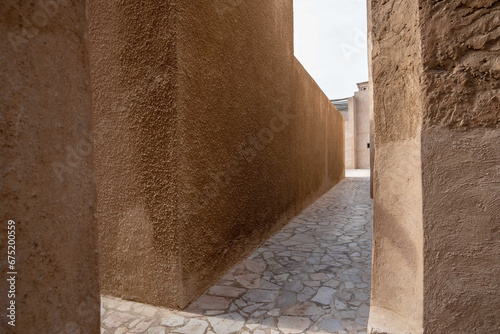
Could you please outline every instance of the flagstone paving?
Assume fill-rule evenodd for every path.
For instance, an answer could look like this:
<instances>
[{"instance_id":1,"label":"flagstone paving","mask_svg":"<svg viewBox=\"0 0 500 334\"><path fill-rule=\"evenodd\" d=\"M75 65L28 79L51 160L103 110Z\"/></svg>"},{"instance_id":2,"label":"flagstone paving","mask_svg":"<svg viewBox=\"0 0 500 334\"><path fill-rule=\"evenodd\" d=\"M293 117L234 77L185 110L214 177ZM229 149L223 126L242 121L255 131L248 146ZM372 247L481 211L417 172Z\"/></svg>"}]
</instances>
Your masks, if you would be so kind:
<instances>
[{"instance_id":1,"label":"flagstone paving","mask_svg":"<svg viewBox=\"0 0 500 334\"><path fill-rule=\"evenodd\" d=\"M369 197L369 178L347 178L340 183L292 221L247 259L235 267L184 311L175 311L103 296L101 312L102 322L101 334L147 333L152 334L178 333L185 334L219 334L240 333L244 334L339 333L366 333L369 310L371 267L372 203Z\"/></svg>"}]
</instances>

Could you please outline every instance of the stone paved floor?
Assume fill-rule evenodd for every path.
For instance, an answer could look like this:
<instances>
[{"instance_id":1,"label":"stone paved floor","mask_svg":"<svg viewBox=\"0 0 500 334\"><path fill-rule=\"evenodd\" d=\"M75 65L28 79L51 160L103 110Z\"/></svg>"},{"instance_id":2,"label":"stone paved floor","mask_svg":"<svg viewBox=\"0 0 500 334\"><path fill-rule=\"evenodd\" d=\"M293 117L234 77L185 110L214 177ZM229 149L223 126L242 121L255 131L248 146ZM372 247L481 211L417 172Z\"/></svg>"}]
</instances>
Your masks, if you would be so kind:
<instances>
[{"instance_id":1,"label":"stone paved floor","mask_svg":"<svg viewBox=\"0 0 500 334\"><path fill-rule=\"evenodd\" d=\"M372 203L369 197L369 178L348 178L334 188L291 222L247 259L235 267L188 308L182 312L169 310L102 296L102 334L144 333L153 334L175 333L188 334L217 334L240 333L248 334L327 333L365 333L369 311L371 268L371 243Z\"/></svg>"}]
</instances>

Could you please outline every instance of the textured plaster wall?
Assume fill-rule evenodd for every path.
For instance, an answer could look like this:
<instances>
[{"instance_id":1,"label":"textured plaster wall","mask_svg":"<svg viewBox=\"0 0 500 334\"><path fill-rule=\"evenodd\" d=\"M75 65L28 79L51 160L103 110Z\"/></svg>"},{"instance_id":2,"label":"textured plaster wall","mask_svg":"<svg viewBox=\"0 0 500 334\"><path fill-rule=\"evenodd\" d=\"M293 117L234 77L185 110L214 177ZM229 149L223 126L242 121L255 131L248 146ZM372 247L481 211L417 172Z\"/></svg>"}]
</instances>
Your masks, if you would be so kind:
<instances>
[{"instance_id":1,"label":"textured plaster wall","mask_svg":"<svg viewBox=\"0 0 500 334\"><path fill-rule=\"evenodd\" d=\"M367 144L370 143L370 115L369 88L369 83L362 83L358 85L359 90L354 95L355 113L354 113L356 120L356 139L355 143L356 157L356 169L370 169L370 149Z\"/></svg>"},{"instance_id":2,"label":"textured plaster wall","mask_svg":"<svg viewBox=\"0 0 500 334\"><path fill-rule=\"evenodd\" d=\"M93 1L91 7L91 48L97 152L98 208L101 282L104 293L149 303L179 308L185 307L231 267L250 253L300 211L344 177L344 125L342 117L293 56L292 1L185 1L160 3L136 0L125 3L118 1Z\"/></svg>"},{"instance_id":3,"label":"textured plaster wall","mask_svg":"<svg viewBox=\"0 0 500 334\"><path fill-rule=\"evenodd\" d=\"M424 71L422 81L424 93L422 140L423 190L423 218L425 238L424 259L424 321L426 333L500 333L500 226L500 110L500 1L462 1L454 0L433 4L421 0L422 51Z\"/></svg>"},{"instance_id":4,"label":"textured plaster wall","mask_svg":"<svg viewBox=\"0 0 500 334\"><path fill-rule=\"evenodd\" d=\"M418 22L418 0L409 1L371 1L372 38L371 73L373 85L373 98L375 129L374 198L374 230L371 310L370 315L370 326L373 333L421 333L423 313L423 242L422 209L422 184L420 131L421 93L419 82L421 74L420 53L420 36Z\"/></svg>"},{"instance_id":5,"label":"textured plaster wall","mask_svg":"<svg viewBox=\"0 0 500 334\"><path fill-rule=\"evenodd\" d=\"M97 235L95 215L96 205L91 127L90 83L86 39L85 1L54 1L49 5L45 2L3 1L0 7L0 85L1 89L0 102L2 109L0 118L1 178L0 191L1 215L0 244L2 273L6 274L7 262L7 221L16 221L16 256L17 260L16 303L16 327L8 326L6 317L8 285L4 275L0 283L0 306L1 310L0 333L97 333L99 329L99 293L97 263Z\"/></svg>"},{"instance_id":6,"label":"textured plaster wall","mask_svg":"<svg viewBox=\"0 0 500 334\"><path fill-rule=\"evenodd\" d=\"M354 97L348 98L348 104L347 119L345 119L345 153L345 169L356 169L356 152L355 148L356 144L356 125L354 109L355 109L355 104Z\"/></svg>"},{"instance_id":7,"label":"textured plaster wall","mask_svg":"<svg viewBox=\"0 0 500 334\"><path fill-rule=\"evenodd\" d=\"M366 145L371 142L370 135L370 101L369 97L368 82L358 84L359 91L355 92L353 97L348 98L348 110L344 111L345 129L345 169L366 169L370 168L370 148Z\"/></svg>"},{"instance_id":8,"label":"textured plaster wall","mask_svg":"<svg viewBox=\"0 0 500 334\"><path fill-rule=\"evenodd\" d=\"M495 333L500 331L499 307L500 235L498 220L500 213L500 151L498 144L500 137L499 65L500 5L498 1L457 1L441 2L416 1L406 2L391 1L384 4L371 0L373 27L373 49L371 70L374 78L375 142L375 199L373 288L370 324L373 333ZM406 285L396 286L390 272L396 272L407 280ZM409 250L404 261L396 261L402 249ZM400 241L392 245L383 246L390 237ZM410 221L414 231L394 227L406 226ZM397 319L414 319L413 326ZM410 268L414 268L413 276L406 276ZM405 57L397 57L402 52L408 52ZM387 85L384 80L396 82ZM397 48L388 48L396 43Z\"/></svg>"},{"instance_id":9,"label":"textured plaster wall","mask_svg":"<svg viewBox=\"0 0 500 334\"><path fill-rule=\"evenodd\" d=\"M179 132L179 111L177 106L178 60L176 53L176 15L172 2L142 1L90 1L91 61L95 128L100 264L100 280L103 293L109 293L129 299L176 306L182 293L180 245L183 241L184 233L188 233L180 223L180 209L178 204L184 184L179 181L180 162L178 157L181 152L178 148L183 137Z\"/></svg>"}]
</instances>

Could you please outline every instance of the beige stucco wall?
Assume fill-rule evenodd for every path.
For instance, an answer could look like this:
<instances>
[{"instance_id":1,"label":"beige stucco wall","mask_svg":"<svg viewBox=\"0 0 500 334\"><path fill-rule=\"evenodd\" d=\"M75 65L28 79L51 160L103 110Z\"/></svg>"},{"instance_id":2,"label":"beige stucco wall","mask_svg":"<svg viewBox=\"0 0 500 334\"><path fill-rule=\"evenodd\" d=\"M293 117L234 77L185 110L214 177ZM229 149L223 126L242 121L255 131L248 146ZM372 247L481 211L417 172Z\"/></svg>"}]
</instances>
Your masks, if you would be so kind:
<instances>
[{"instance_id":1,"label":"beige stucco wall","mask_svg":"<svg viewBox=\"0 0 500 334\"><path fill-rule=\"evenodd\" d=\"M370 169L370 149L367 144L370 143L370 117L369 94L369 86L368 82L358 84L358 90L354 95L354 106L355 110L354 115L356 119L356 124L355 131L356 135L355 148L356 152L355 159L356 163L355 168L360 169Z\"/></svg>"},{"instance_id":2,"label":"beige stucco wall","mask_svg":"<svg viewBox=\"0 0 500 334\"><path fill-rule=\"evenodd\" d=\"M1 178L0 199L1 215L0 242L2 277L0 284L1 333L99 333L99 294L97 264L96 198L94 181L88 57L85 38L85 1L65 2L51 2L50 6L41 6L47 2L6 1L0 7L0 86L1 92L0 103L2 107L0 120ZM12 327L7 324L7 291L7 228L9 219L16 222L16 326Z\"/></svg>"},{"instance_id":3,"label":"beige stucco wall","mask_svg":"<svg viewBox=\"0 0 500 334\"><path fill-rule=\"evenodd\" d=\"M344 118L345 122L345 169L356 169L356 154L357 150L355 149L356 145L356 120L354 110L355 112L355 104L354 97L350 97L352 98L348 98L348 110Z\"/></svg>"},{"instance_id":4,"label":"beige stucco wall","mask_svg":"<svg viewBox=\"0 0 500 334\"><path fill-rule=\"evenodd\" d=\"M371 0L373 27L372 74L374 78L375 142L375 189L373 286L370 324L374 333L495 333L500 331L500 319L497 311L500 307L500 265L500 233L497 220L500 214L499 183L500 151L497 144L500 137L499 65L498 28L499 10L494 1L456 1L441 2L412 1L402 4L398 1L383 3Z\"/></svg>"},{"instance_id":5,"label":"beige stucco wall","mask_svg":"<svg viewBox=\"0 0 500 334\"><path fill-rule=\"evenodd\" d=\"M420 54L420 35L418 27L418 0L381 2L373 0L371 4L372 33L371 78L373 78L373 98L375 129L374 204L372 292L370 316L370 326L373 333L421 333L423 318L423 264L422 185L420 128L421 98L419 80L421 75Z\"/></svg>"},{"instance_id":6,"label":"beige stucco wall","mask_svg":"<svg viewBox=\"0 0 500 334\"><path fill-rule=\"evenodd\" d=\"M342 111L345 123L345 169L369 169L371 164L370 159L370 149L367 144L371 142L370 135L370 109L369 86L368 82L358 83L358 90L353 97L348 98L348 111Z\"/></svg>"},{"instance_id":7,"label":"beige stucco wall","mask_svg":"<svg viewBox=\"0 0 500 334\"><path fill-rule=\"evenodd\" d=\"M91 8L91 48L97 152L98 206L101 282L104 293L153 304L182 308L191 302L228 269L249 254L290 219L340 180L344 174L344 124L341 116L293 56L292 1L231 2L227 1L185 1L162 3L138 0L125 3L117 1L93 1Z\"/></svg>"}]
</instances>

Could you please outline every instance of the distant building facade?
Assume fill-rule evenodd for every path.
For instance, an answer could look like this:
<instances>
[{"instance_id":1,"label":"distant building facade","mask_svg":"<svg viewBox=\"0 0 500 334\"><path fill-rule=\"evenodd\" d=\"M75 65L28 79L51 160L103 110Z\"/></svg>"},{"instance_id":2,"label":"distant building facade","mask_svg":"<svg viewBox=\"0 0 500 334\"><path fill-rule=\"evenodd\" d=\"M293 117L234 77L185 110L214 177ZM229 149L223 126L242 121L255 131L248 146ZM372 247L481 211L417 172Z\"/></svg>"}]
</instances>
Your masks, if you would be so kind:
<instances>
[{"instance_id":1,"label":"distant building facade","mask_svg":"<svg viewBox=\"0 0 500 334\"><path fill-rule=\"evenodd\" d=\"M369 99L369 82L363 82L358 84L358 90L353 97L337 100L331 100L343 116L345 121L345 169L370 169L370 122Z\"/></svg>"}]
</instances>

